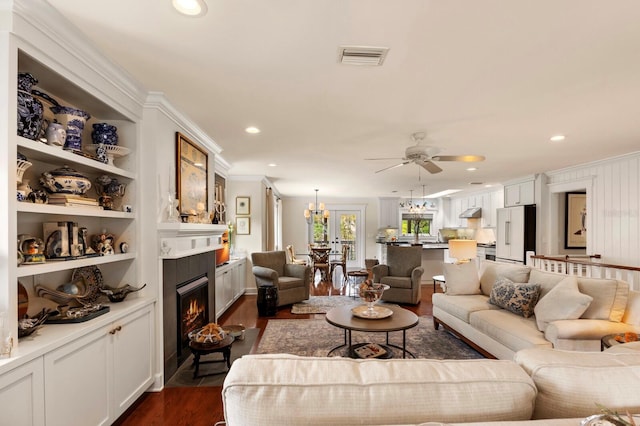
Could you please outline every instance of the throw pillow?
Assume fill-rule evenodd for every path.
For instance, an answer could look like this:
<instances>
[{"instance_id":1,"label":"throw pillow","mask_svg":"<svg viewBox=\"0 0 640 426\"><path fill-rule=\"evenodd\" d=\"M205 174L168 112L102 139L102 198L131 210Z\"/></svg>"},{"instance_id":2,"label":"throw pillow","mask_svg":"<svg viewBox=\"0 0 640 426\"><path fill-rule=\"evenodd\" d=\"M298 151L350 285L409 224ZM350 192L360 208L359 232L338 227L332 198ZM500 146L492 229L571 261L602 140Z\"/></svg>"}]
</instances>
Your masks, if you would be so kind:
<instances>
[{"instance_id":1,"label":"throw pillow","mask_svg":"<svg viewBox=\"0 0 640 426\"><path fill-rule=\"evenodd\" d=\"M481 293L479 277L475 261L471 261L472 262L458 264L446 263L443 265L445 281L446 295L473 295Z\"/></svg>"},{"instance_id":2,"label":"throw pillow","mask_svg":"<svg viewBox=\"0 0 640 426\"><path fill-rule=\"evenodd\" d=\"M538 300L541 285L529 283L516 283L505 277L498 277L492 288L489 299L489 303L500 307L527 318L533 315L535 306Z\"/></svg>"},{"instance_id":3,"label":"throw pillow","mask_svg":"<svg viewBox=\"0 0 640 426\"><path fill-rule=\"evenodd\" d=\"M593 299L592 297L581 293L578 288L577 280L575 276L569 276L561 281L542 298L537 304L534 309L537 325L539 330L544 332L550 322L557 320L572 319L578 319L587 310Z\"/></svg>"}]
</instances>

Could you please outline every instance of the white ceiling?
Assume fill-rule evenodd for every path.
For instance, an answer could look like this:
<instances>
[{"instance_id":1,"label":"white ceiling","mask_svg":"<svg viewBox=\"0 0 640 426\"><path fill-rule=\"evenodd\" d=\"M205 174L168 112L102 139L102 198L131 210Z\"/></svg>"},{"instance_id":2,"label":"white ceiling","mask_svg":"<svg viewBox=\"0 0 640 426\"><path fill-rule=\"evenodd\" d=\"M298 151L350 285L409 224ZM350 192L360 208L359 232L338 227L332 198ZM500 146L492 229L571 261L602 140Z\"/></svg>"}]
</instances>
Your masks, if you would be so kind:
<instances>
[{"instance_id":1,"label":"white ceiling","mask_svg":"<svg viewBox=\"0 0 640 426\"><path fill-rule=\"evenodd\" d=\"M51 0L51 4L77 25L110 58L127 70L149 90L164 92L171 103L198 124L223 149L222 156L232 164L230 175L266 175L284 196L313 196L316 187L322 196L368 197L420 195L424 184L428 193L450 188L470 189L469 182L493 183L639 150L640 142L639 108L640 96L640 2L636 0L400 0L206 0L209 14L200 18L181 17L172 9L171 0L111 0L107 1ZM376 170L395 164L395 160L365 161L368 157L402 157L414 131L427 131L427 144L439 147L441 155L474 154L487 156L475 172L468 172L466 163L438 162L445 171L433 176L413 164L376 174ZM390 47L383 67L346 66L336 62L340 44ZM563 143L549 143L549 137L560 132L568 137ZM259 135L245 134L244 129L251 124L263 130Z\"/></svg>"}]
</instances>

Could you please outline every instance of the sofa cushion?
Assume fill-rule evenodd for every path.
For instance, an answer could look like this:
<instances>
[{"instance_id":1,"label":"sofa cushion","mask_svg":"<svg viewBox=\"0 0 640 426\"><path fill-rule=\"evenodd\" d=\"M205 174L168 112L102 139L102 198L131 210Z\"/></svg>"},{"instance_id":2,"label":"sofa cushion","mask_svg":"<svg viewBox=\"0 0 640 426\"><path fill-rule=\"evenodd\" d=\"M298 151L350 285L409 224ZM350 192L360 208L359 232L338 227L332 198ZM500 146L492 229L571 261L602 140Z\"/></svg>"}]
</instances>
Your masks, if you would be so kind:
<instances>
[{"instance_id":1,"label":"sofa cushion","mask_svg":"<svg viewBox=\"0 0 640 426\"><path fill-rule=\"evenodd\" d=\"M640 326L640 291L630 291L628 296L627 305L622 321L625 323Z\"/></svg>"},{"instance_id":2,"label":"sofa cushion","mask_svg":"<svg viewBox=\"0 0 640 426\"><path fill-rule=\"evenodd\" d=\"M503 263L485 260L481 262L480 273L480 281L482 294L489 296L492 288L498 276L509 278L511 281L523 283L529 281L530 267L521 265Z\"/></svg>"},{"instance_id":3,"label":"sofa cushion","mask_svg":"<svg viewBox=\"0 0 640 426\"><path fill-rule=\"evenodd\" d=\"M533 315L535 306L538 300L539 295L540 285L536 284L522 283L515 283L507 278L503 277L499 277L493 287L489 299L489 303L501 307L521 316L527 318Z\"/></svg>"},{"instance_id":4,"label":"sofa cushion","mask_svg":"<svg viewBox=\"0 0 640 426\"><path fill-rule=\"evenodd\" d=\"M445 360L415 359L359 360L335 357L297 357L290 355L246 355L234 361L225 379L222 392L225 420L232 425L282 425L415 424L434 419L443 422L462 422L482 419L488 421L530 419L537 391L530 377L512 361L486 360Z\"/></svg>"},{"instance_id":5,"label":"sofa cushion","mask_svg":"<svg viewBox=\"0 0 640 426\"><path fill-rule=\"evenodd\" d=\"M534 348L521 351L516 354L515 361L533 378L538 391L533 419L544 419L574 417L585 417L597 412L597 403L612 410L623 412L627 410L633 413L640 413L640 359L637 353L577 352L552 349Z\"/></svg>"},{"instance_id":6,"label":"sofa cushion","mask_svg":"<svg viewBox=\"0 0 640 426\"><path fill-rule=\"evenodd\" d=\"M542 333L537 329L535 321L533 317L525 318L503 309L497 310L488 310L472 312L469 318L469 323L478 331L490 337L515 352L519 350L533 346L551 347L551 343L545 339Z\"/></svg>"},{"instance_id":7,"label":"sofa cushion","mask_svg":"<svg viewBox=\"0 0 640 426\"><path fill-rule=\"evenodd\" d=\"M449 295L472 295L481 293L477 267L475 262L468 262L466 263L457 264L451 263L445 263L443 266L444 275L446 284L446 293Z\"/></svg>"},{"instance_id":8,"label":"sofa cushion","mask_svg":"<svg viewBox=\"0 0 640 426\"><path fill-rule=\"evenodd\" d=\"M553 288L568 275L559 273L544 271L536 268L532 268L530 274L528 282L538 284L540 285L540 300Z\"/></svg>"},{"instance_id":9,"label":"sofa cushion","mask_svg":"<svg viewBox=\"0 0 640 426\"><path fill-rule=\"evenodd\" d=\"M488 310L490 309L497 310L501 308L488 303L488 297L484 295L462 295L452 296L440 293L435 293L432 297L433 306L437 306L448 313L467 323L469 322L469 315L473 312L481 310Z\"/></svg>"},{"instance_id":10,"label":"sofa cushion","mask_svg":"<svg viewBox=\"0 0 640 426\"><path fill-rule=\"evenodd\" d=\"M593 301L585 312L583 313L582 318L593 319L607 319L611 321L618 322L622 320L626 306L629 291L629 287L628 283L614 279L608 279L588 278L580 277L578 280L578 287L581 293L589 295L593 297Z\"/></svg>"},{"instance_id":11,"label":"sofa cushion","mask_svg":"<svg viewBox=\"0 0 640 426\"><path fill-rule=\"evenodd\" d=\"M567 276L560 282L543 297L540 299L534 309L537 326L540 331L545 331L549 323L556 320L577 319L584 313L593 299L592 297L581 293L578 289L577 280L575 276Z\"/></svg>"}]
</instances>

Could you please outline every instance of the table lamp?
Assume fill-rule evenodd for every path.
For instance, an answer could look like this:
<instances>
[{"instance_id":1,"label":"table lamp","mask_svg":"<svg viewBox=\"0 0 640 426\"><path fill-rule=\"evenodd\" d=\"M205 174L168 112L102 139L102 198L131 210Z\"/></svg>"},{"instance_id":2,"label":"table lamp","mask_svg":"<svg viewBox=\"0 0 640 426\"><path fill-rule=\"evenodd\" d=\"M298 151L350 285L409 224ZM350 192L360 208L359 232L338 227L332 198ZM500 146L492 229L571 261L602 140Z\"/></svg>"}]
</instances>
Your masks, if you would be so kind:
<instances>
[{"instance_id":1,"label":"table lamp","mask_svg":"<svg viewBox=\"0 0 640 426\"><path fill-rule=\"evenodd\" d=\"M457 259L458 264L462 263L466 263L477 256L477 240L457 239L453 239L448 242L449 253L449 257Z\"/></svg>"}]
</instances>

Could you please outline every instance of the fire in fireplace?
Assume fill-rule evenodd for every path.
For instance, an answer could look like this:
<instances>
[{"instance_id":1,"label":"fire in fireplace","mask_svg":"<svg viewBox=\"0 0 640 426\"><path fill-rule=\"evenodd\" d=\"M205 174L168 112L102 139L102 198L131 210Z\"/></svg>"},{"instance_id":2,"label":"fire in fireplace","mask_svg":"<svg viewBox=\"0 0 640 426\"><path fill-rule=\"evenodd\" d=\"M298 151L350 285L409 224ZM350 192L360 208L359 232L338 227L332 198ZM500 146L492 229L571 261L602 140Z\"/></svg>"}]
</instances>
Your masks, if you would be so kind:
<instances>
[{"instance_id":1,"label":"fire in fireplace","mask_svg":"<svg viewBox=\"0 0 640 426\"><path fill-rule=\"evenodd\" d=\"M205 275L194 280L184 283L177 287L177 318L179 319L178 334L177 338L178 340L178 359L180 365L188 355L187 351L189 340L188 335L190 332L202 327L208 323L209 314L208 297L208 280Z\"/></svg>"}]
</instances>

